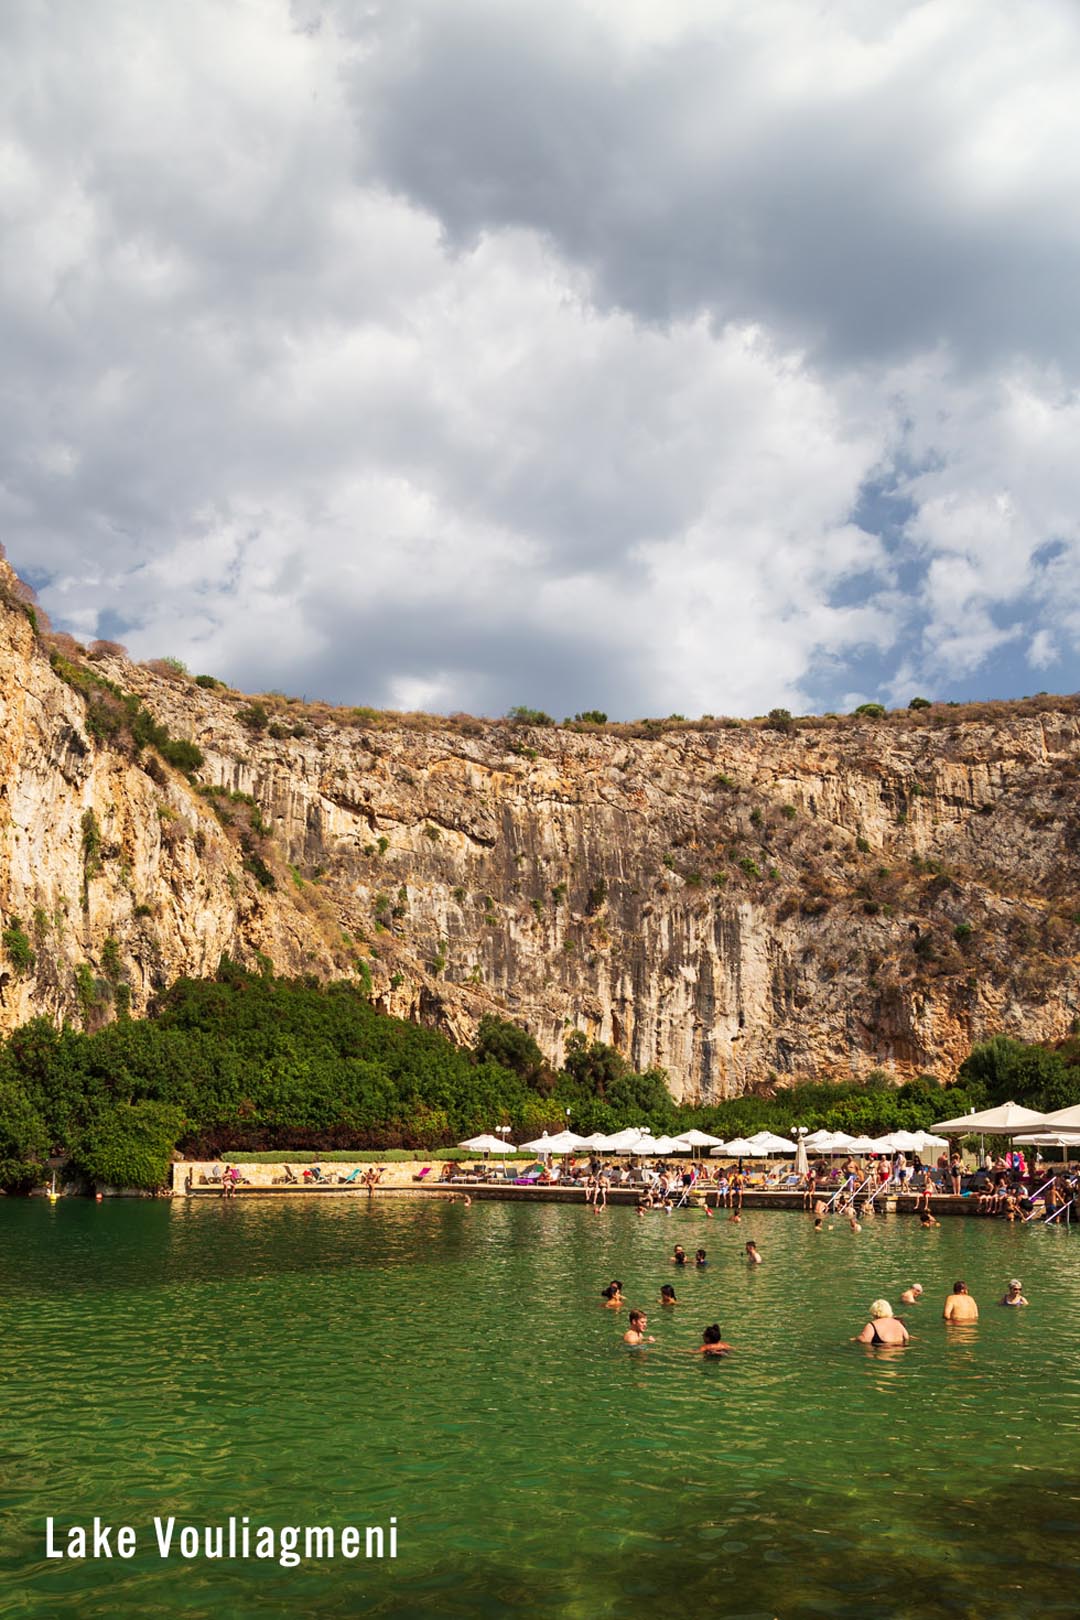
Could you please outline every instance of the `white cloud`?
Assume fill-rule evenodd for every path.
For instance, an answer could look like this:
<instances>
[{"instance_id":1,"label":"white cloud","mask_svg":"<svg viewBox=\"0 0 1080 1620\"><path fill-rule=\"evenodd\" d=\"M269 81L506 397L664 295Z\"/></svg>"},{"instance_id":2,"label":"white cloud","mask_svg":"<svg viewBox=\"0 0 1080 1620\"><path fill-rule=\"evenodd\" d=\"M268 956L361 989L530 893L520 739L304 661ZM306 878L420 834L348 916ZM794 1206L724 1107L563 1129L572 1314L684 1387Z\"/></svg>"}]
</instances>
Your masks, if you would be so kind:
<instances>
[{"instance_id":1,"label":"white cloud","mask_svg":"<svg viewBox=\"0 0 1080 1620\"><path fill-rule=\"evenodd\" d=\"M308 8L192 0L182 11L89 0L56 14L9 11L0 21L0 197L11 247L0 263L0 512L15 565L48 578L46 606L81 634L123 632L137 654L171 653L251 687L275 685L350 701L492 710L527 701L560 713L596 704L614 714L795 709L875 685L901 696L976 675L1019 648L1033 669L1077 664L1080 618L1076 227L1071 206L1080 162L1080 45L1062 7L1034 0L1019 34L1005 0L758 5L595 0ZM863 486L887 488L911 505L899 534L867 532L852 520Z\"/></svg>"}]
</instances>

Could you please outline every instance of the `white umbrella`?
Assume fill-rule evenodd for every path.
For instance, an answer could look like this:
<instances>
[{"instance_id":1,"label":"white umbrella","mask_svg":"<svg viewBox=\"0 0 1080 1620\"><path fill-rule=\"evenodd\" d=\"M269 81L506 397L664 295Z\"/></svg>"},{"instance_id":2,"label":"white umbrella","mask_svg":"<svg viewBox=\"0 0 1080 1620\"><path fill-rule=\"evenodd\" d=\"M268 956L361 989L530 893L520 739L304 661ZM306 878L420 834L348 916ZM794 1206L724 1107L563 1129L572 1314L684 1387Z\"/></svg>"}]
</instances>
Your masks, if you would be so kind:
<instances>
[{"instance_id":1,"label":"white umbrella","mask_svg":"<svg viewBox=\"0 0 1080 1620\"><path fill-rule=\"evenodd\" d=\"M946 1138L937 1136L930 1132L920 1131L917 1135L919 1140L917 1151L922 1152L931 1149L947 1148L949 1144Z\"/></svg>"},{"instance_id":2,"label":"white umbrella","mask_svg":"<svg viewBox=\"0 0 1080 1620\"><path fill-rule=\"evenodd\" d=\"M1064 1149L1080 1147L1080 1133L1070 1132L1057 1132L1059 1133L1025 1134L1016 1136L1013 1140L1015 1146L1034 1146L1041 1147L1045 1146Z\"/></svg>"},{"instance_id":3,"label":"white umbrella","mask_svg":"<svg viewBox=\"0 0 1080 1620\"><path fill-rule=\"evenodd\" d=\"M643 1138L649 1138L649 1133L639 1128L627 1128L608 1138L607 1151L613 1152L617 1154L631 1154L637 1151L637 1145Z\"/></svg>"},{"instance_id":4,"label":"white umbrella","mask_svg":"<svg viewBox=\"0 0 1080 1620\"><path fill-rule=\"evenodd\" d=\"M583 1139L582 1145L594 1149L605 1151L609 1150L612 1137L601 1132L595 1132Z\"/></svg>"},{"instance_id":5,"label":"white umbrella","mask_svg":"<svg viewBox=\"0 0 1080 1620\"><path fill-rule=\"evenodd\" d=\"M825 1155L830 1155L848 1152L856 1138L842 1132L827 1133L825 1139L814 1144L817 1151Z\"/></svg>"},{"instance_id":6,"label":"white umbrella","mask_svg":"<svg viewBox=\"0 0 1080 1620\"><path fill-rule=\"evenodd\" d=\"M568 1130L550 1136L546 1133L540 1138L521 1145L524 1151L545 1155L556 1154L562 1155L580 1150L585 1144L584 1138Z\"/></svg>"},{"instance_id":7,"label":"white umbrella","mask_svg":"<svg viewBox=\"0 0 1080 1620\"><path fill-rule=\"evenodd\" d=\"M1074 1105L1045 1115L1045 1123L1053 1128L1054 1132L1080 1132L1080 1105Z\"/></svg>"},{"instance_id":8,"label":"white umbrella","mask_svg":"<svg viewBox=\"0 0 1080 1620\"><path fill-rule=\"evenodd\" d=\"M992 1109L975 1112L936 1123L934 1129L954 1135L982 1134L1011 1136L1020 1131L1031 1131L1047 1126L1047 1119L1045 1115L1010 1101Z\"/></svg>"},{"instance_id":9,"label":"white umbrella","mask_svg":"<svg viewBox=\"0 0 1080 1620\"><path fill-rule=\"evenodd\" d=\"M760 1156L753 1143L748 1140L736 1138L711 1150L711 1156L722 1156L736 1158L750 1157L751 1158Z\"/></svg>"},{"instance_id":10,"label":"white umbrella","mask_svg":"<svg viewBox=\"0 0 1080 1620\"><path fill-rule=\"evenodd\" d=\"M805 1144L808 1149L816 1149L820 1148L827 1142L831 1140L833 1134L825 1129L820 1129L804 1137Z\"/></svg>"},{"instance_id":11,"label":"white umbrella","mask_svg":"<svg viewBox=\"0 0 1080 1620\"><path fill-rule=\"evenodd\" d=\"M676 1140L689 1148L722 1146L722 1139L694 1128L679 1134Z\"/></svg>"},{"instance_id":12,"label":"white umbrella","mask_svg":"<svg viewBox=\"0 0 1080 1620\"><path fill-rule=\"evenodd\" d=\"M622 1152L628 1152L636 1156L647 1157L656 1156L666 1151L661 1145L661 1141L666 1139L657 1139L647 1132L638 1136L637 1141L627 1148L616 1150Z\"/></svg>"},{"instance_id":13,"label":"white umbrella","mask_svg":"<svg viewBox=\"0 0 1080 1620\"><path fill-rule=\"evenodd\" d=\"M851 1153L864 1153L868 1152L879 1153L889 1150L882 1146L881 1142L864 1135L856 1137L847 1144L847 1151Z\"/></svg>"},{"instance_id":14,"label":"white umbrella","mask_svg":"<svg viewBox=\"0 0 1080 1620\"><path fill-rule=\"evenodd\" d=\"M766 1156L770 1154L780 1154L791 1155L794 1146L789 1140L766 1130L762 1130L749 1139L758 1153Z\"/></svg>"},{"instance_id":15,"label":"white umbrella","mask_svg":"<svg viewBox=\"0 0 1080 1620\"><path fill-rule=\"evenodd\" d=\"M458 1146L473 1152L492 1153L511 1153L517 1151L514 1144L489 1134L482 1134L457 1144Z\"/></svg>"},{"instance_id":16,"label":"white umbrella","mask_svg":"<svg viewBox=\"0 0 1080 1620\"><path fill-rule=\"evenodd\" d=\"M672 1153L689 1151L686 1145L679 1140L663 1134L653 1142L652 1151L662 1156L671 1155Z\"/></svg>"},{"instance_id":17,"label":"white umbrella","mask_svg":"<svg viewBox=\"0 0 1080 1620\"><path fill-rule=\"evenodd\" d=\"M804 1136L800 1135L797 1140L795 1163L795 1171L800 1176L808 1175L809 1165Z\"/></svg>"},{"instance_id":18,"label":"white umbrella","mask_svg":"<svg viewBox=\"0 0 1080 1620\"><path fill-rule=\"evenodd\" d=\"M901 1130L891 1133L891 1139L894 1150L906 1153L920 1150L922 1146L921 1133L913 1133Z\"/></svg>"}]
</instances>

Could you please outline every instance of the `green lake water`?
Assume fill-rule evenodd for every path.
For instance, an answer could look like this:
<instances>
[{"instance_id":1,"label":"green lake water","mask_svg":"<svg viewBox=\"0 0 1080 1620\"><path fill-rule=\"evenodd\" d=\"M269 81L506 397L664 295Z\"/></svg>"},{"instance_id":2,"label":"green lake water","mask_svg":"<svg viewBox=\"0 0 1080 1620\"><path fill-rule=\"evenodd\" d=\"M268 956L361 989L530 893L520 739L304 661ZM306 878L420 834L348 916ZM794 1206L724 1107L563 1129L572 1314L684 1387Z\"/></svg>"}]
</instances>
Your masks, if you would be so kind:
<instances>
[{"instance_id":1,"label":"green lake water","mask_svg":"<svg viewBox=\"0 0 1080 1620\"><path fill-rule=\"evenodd\" d=\"M728 1617L1075 1616L1080 1609L1080 1233L955 1218L928 1234L907 1217L814 1234L805 1215L748 1212L741 1227L689 1213L638 1220L632 1210L343 1198L162 1203L0 1200L0 1613L8 1620L149 1616L596 1616L694 1612ZM159 1559L151 1525L155 1513L200 1526L247 1514L255 1525L398 1525L397 1560L301 1564ZM129 1563L46 1560L43 1523L50 1513L65 1528L95 1515L137 1528L139 1551ZM892 1299L918 1279L926 1301L905 1313L914 1338L904 1352L851 1345L876 1295ZM625 1317L601 1308L600 1288L615 1276L648 1312L656 1345L634 1353L620 1343ZM983 1312L976 1329L945 1329L940 1306L955 1277L965 1277ZM714 1319L738 1349L729 1360L706 1363L690 1353ZM708 1247L710 1268L683 1274L668 1263L673 1243ZM1031 1307L1012 1311L995 1304L1009 1276L1021 1276ZM765 1263L754 1271L741 1256L746 1237L757 1238ZM681 1303L661 1311L658 1289L670 1280Z\"/></svg>"}]
</instances>

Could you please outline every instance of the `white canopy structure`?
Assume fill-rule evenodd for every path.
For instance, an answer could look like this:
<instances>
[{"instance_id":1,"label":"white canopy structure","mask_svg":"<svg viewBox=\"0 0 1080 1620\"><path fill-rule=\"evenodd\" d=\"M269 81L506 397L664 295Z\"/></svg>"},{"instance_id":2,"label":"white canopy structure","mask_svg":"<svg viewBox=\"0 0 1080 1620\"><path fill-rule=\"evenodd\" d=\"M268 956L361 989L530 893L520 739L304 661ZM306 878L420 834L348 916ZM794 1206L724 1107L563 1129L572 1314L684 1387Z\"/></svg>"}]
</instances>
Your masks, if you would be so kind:
<instances>
[{"instance_id":1,"label":"white canopy structure","mask_svg":"<svg viewBox=\"0 0 1080 1620\"><path fill-rule=\"evenodd\" d=\"M663 1134L653 1142L652 1151L657 1154L663 1156L678 1152L688 1151L687 1146L678 1139Z\"/></svg>"},{"instance_id":2,"label":"white canopy structure","mask_svg":"<svg viewBox=\"0 0 1080 1620\"><path fill-rule=\"evenodd\" d=\"M828 1155L848 1152L856 1139L850 1135L842 1132L825 1133L825 1139L814 1144L815 1150L820 1154Z\"/></svg>"},{"instance_id":3,"label":"white canopy structure","mask_svg":"<svg viewBox=\"0 0 1080 1620\"><path fill-rule=\"evenodd\" d=\"M690 1148L721 1146L723 1140L694 1128L688 1131L679 1134L676 1140Z\"/></svg>"},{"instance_id":4,"label":"white canopy structure","mask_svg":"<svg viewBox=\"0 0 1080 1620\"><path fill-rule=\"evenodd\" d=\"M649 1133L637 1127L625 1129L607 1138L605 1150L618 1154L630 1154L636 1151L636 1144L649 1135Z\"/></svg>"},{"instance_id":5,"label":"white canopy structure","mask_svg":"<svg viewBox=\"0 0 1080 1620\"><path fill-rule=\"evenodd\" d=\"M1053 1124L1048 1125L1047 1116L1009 1101L995 1108L972 1113L936 1123L934 1129L952 1135L993 1135L1012 1136L1022 1131L1033 1131L1040 1128L1054 1129Z\"/></svg>"},{"instance_id":6,"label":"white canopy structure","mask_svg":"<svg viewBox=\"0 0 1080 1620\"><path fill-rule=\"evenodd\" d=\"M754 1134L749 1140L758 1154L765 1156L773 1154L779 1154L792 1155L794 1151L794 1143L768 1130L763 1130Z\"/></svg>"},{"instance_id":7,"label":"white canopy structure","mask_svg":"<svg viewBox=\"0 0 1080 1620\"><path fill-rule=\"evenodd\" d=\"M564 1154L577 1151L586 1145L585 1138L567 1130L550 1136L546 1133L540 1138L521 1145L523 1150L541 1155Z\"/></svg>"},{"instance_id":8,"label":"white canopy structure","mask_svg":"<svg viewBox=\"0 0 1080 1620\"><path fill-rule=\"evenodd\" d=\"M1080 1104L1052 1112L1044 1116L1044 1121L1053 1131L1058 1133L1074 1131L1080 1133Z\"/></svg>"},{"instance_id":9,"label":"white canopy structure","mask_svg":"<svg viewBox=\"0 0 1080 1620\"><path fill-rule=\"evenodd\" d=\"M832 1139L833 1134L825 1129L820 1129L804 1137L805 1145L811 1151L822 1148L824 1144Z\"/></svg>"},{"instance_id":10,"label":"white canopy structure","mask_svg":"<svg viewBox=\"0 0 1080 1620\"><path fill-rule=\"evenodd\" d=\"M711 1156L722 1156L736 1158L748 1157L752 1158L761 1156L751 1141L745 1139L737 1138L730 1142L717 1146L711 1150Z\"/></svg>"},{"instance_id":11,"label":"white canopy structure","mask_svg":"<svg viewBox=\"0 0 1080 1620\"><path fill-rule=\"evenodd\" d=\"M490 1134L482 1134L457 1144L462 1148L473 1152L490 1153L512 1153L517 1151L514 1144Z\"/></svg>"}]
</instances>

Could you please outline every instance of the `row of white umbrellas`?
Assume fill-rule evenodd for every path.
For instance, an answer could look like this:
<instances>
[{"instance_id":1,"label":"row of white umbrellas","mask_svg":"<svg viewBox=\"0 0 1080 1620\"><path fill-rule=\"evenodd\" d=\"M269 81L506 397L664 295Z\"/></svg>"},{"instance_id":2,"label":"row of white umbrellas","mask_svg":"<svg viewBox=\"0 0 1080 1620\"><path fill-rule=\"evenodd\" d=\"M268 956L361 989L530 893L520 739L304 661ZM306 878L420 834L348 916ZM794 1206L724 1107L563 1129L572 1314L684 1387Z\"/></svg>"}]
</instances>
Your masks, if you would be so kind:
<instances>
[{"instance_id":1,"label":"row of white umbrellas","mask_svg":"<svg viewBox=\"0 0 1080 1620\"><path fill-rule=\"evenodd\" d=\"M609 1136L598 1132L586 1137L567 1130L522 1143L520 1149L494 1135L479 1135L458 1145L473 1152L496 1153L523 1151L546 1155L562 1155L587 1149L609 1153L647 1157L691 1152L697 1148L710 1147L714 1156L761 1158L773 1155L794 1155L797 1144L772 1132L762 1131L749 1138L738 1137L728 1142L695 1129L675 1137L665 1135L655 1137L645 1128L630 1128ZM944 1139L925 1133L897 1133L877 1139L821 1131L805 1137L805 1147L819 1153L919 1151L948 1145Z\"/></svg>"},{"instance_id":2,"label":"row of white umbrellas","mask_svg":"<svg viewBox=\"0 0 1080 1620\"><path fill-rule=\"evenodd\" d=\"M709 1147L713 1156L753 1158L801 1153L802 1148L820 1155L873 1153L883 1154L924 1152L949 1146L946 1137L928 1132L897 1131L876 1138L822 1130L802 1136L798 1145L768 1130L726 1141L694 1128L677 1136L654 1137L647 1128L629 1128L609 1136L599 1132L584 1137L566 1129L522 1144L520 1148L502 1138L487 1133L458 1144L467 1150L486 1154L525 1151L547 1156L589 1150L642 1157L663 1156ZM1044 1115L1011 1103L937 1123L936 1130L955 1135L983 1134L1009 1136L1022 1143L1080 1145L1080 1105Z\"/></svg>"}]
</instances>

